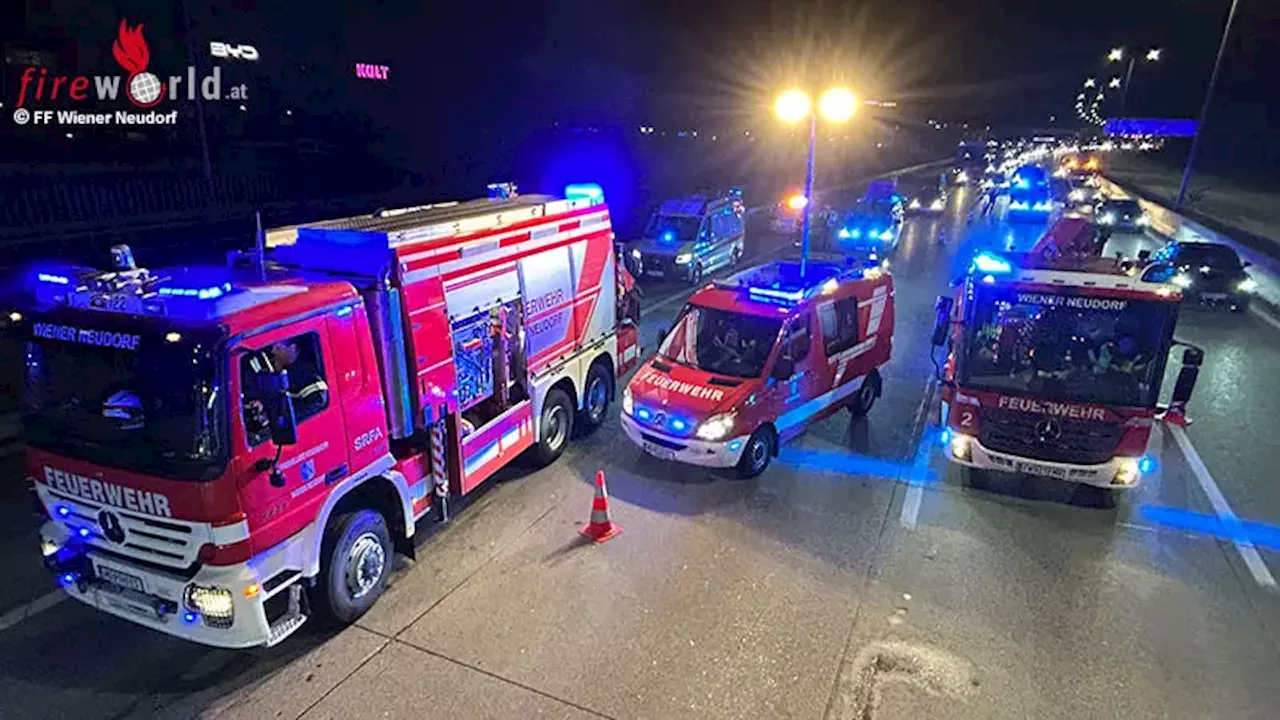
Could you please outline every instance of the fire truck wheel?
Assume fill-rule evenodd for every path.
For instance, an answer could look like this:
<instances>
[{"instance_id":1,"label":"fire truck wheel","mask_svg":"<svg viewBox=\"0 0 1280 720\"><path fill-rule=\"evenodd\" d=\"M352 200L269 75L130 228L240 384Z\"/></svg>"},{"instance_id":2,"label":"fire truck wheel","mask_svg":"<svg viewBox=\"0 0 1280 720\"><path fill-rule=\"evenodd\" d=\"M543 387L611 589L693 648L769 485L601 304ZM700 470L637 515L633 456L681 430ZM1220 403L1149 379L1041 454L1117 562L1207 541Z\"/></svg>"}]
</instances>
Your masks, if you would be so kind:
<instances>
[{"instance_id":1,"label":"fire truck wheel","mask_svg":"<svg viewBox=\"0 0 1280 720\"><path fill-rule=\"evenodd\" d=\"M321 575L316 587L318 592L318 608L332 620L342 624L349 624L364 614L376 601L385 589L392 564L393 548L386 521L380 513L368 508L332 517L327 527L323 548Z\"/></svg>"},{"instance_id":2,"label":"fire truck wheel","mask_svg":"<svg viewBox=\"0 0 1280 720\"><path fill-rule=\"evenodd\" d=\"M748 440L736 469L739 476L744 479L750 479L758 476L768 467L774 454L775 435L766 427L758 429L752 434Z\"/></svg>"},{"instance_id":3,"label":"fire truck wheel","mask_svg":"<svg viewBox=\"0 0 1280 720\"><path fill-rule=\"evenodd\" d=\"M861 386L855 394L849 409L855 417L865 416L870 412L881 392L881 380L877 372L873 372L865 378Z\"/></svg>"},{"instance_id":4,"label":"fire truck wheel","mask_svg":"<svg viewBox=\"0 0 1280 720\"><path fill-rule=\"evenodd\" d=\"M549 465L561 455L573 430L574 409L568 395L560 389L551 389L546 396L542 408L538 440L533 449L536 462L541 466Z\"/></svg>"},{"instance_id":5,"label":"fire truck wheel","mask_svg":"<svg viewBox=\"0 0 1280 720\"><path fill-rule=\"evenodd\" d=\"M581 433L586 434L595 430L605 421L613 390L613 379L607 365L602 362L597 362L591 366L586 379L583 397L583 408L578 414L578 426Z\"/></svg>"}]
</instances>

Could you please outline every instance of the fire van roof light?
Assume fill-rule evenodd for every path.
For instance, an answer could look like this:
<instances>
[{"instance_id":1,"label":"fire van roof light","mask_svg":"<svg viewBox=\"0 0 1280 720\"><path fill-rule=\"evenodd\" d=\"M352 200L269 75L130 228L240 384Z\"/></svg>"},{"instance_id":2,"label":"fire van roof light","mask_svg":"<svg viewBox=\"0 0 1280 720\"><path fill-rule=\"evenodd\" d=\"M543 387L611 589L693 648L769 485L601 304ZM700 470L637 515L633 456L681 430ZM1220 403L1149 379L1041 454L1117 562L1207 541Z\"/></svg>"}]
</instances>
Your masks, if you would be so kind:
<instances>
[{"instance_id":1,"label":"fire van roof light","mask_svg":"<svg viewBox=\"0 0 1280 720\"><path fill-rule=\"evenodd\" d=\"M64 285L68 285L70 282L69 278L64 276L47 273L38 273L37 278L43 282Z\"/></svg>"},{"instance_id":2,"label":"fire van roof light","mask_svg":"<svg viewBox=\"0 0 1280 720\"><path fill-rule=\"evenodd\" d=\"M565 189L565 197L568 199L580 199L599 200L603 198L603 190L598 184L592 183L580 183L578 184L570 184Z\"/></svg>"},{"instance_id":3,"label":"fire van roof light","mask_svg":"<svg viewBox=\"0 0 1280 720\"><path fill-rule=\"evenodd\" d=\"M158 290L159 294L165 296L188 297L194 297L203 300L217 299L231 290L231 283L223 283L222 285L203 288L189 288L163 287Z\"/></svg>"},{"instance_id":4,"label":"fire van roof light","mask_svg":"<svg viewBox=\"0 0 1280 720\"><path fill-rule=\"evenodd\" d=\"M982 273L991 274L1005 274L1012 271L1012 267L1008 261L1001 257L987 252L983 252L974 257L973 263L973 267Z\"/></svg>"},{"instance_id":5,"label":"fire van roof light","mask_svg":"<svg viewBox=\"0 0 1280 720\"><path fill-rule=\"evenodd\" d=\"M748 287L748 295L775 300L782 300L790 302L800 302L804 297L803 291L790 291L768 288Z\"/></svg>"}]
</instances>

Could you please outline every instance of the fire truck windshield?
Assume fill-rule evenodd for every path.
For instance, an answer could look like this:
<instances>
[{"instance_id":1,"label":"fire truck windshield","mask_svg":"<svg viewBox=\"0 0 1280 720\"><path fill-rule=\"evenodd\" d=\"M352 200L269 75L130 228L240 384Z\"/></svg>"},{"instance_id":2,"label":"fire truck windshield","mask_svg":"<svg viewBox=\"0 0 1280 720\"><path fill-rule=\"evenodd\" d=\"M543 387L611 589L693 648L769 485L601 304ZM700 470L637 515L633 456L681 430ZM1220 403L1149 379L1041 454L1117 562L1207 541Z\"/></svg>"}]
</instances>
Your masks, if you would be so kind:
<instances>
[{"instance_id":1,"label":"fire truck windshield","mask_svg":"<svg viewBox=\"0 0 1280 720\"><path fill-rule=\"evenodd\" d=\"M1040 398L1127 407L1154 407L1175 320L1176 303L1097 297L978 286L960 372L962 385L970 389L1031 395Z\"/></svg>"},{"instance_id":2,"label":"fire truck windshield","mask_svg":"<svg viewBox=\"0 0 1280 720\"><path fill-rule=\"evenodd\" d=\"M693 305L688 305L658 350L660 355L674 362L715 374L745 378L760 377L782 325L781 320L736 313Z\"/></svg>"},{"instance_id":3,"label":"fire truck windshield","mask_svg":"<svg viewBox=\"0 0 1280 720\"><path fill-rule=\"evenodd\" d=\"M35 336L27 343L22 411L26 439L35 446L109 466L186 480L211 480L221 474L227 458L220 393L215 382L210 344L200 344L173 332L161 337L79 330L71 326L37 323Z\"/></svg>"}]
</instances>

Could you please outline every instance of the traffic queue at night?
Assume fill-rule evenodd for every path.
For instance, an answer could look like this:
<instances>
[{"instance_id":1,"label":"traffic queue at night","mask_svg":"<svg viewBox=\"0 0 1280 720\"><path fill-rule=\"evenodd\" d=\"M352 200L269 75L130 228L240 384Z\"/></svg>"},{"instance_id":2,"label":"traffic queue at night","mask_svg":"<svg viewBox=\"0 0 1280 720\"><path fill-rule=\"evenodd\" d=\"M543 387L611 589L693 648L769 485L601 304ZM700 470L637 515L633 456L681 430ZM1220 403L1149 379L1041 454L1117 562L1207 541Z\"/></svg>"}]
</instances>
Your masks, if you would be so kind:
<instances>
[{"instance_id":1,"label":"traffic queue at night","mask_svg":"<svg viewBox=\"0 0 1280 720\"><path fill-rule=\"evenodd\" d=\"M659 206L642 239L619 245L601 187L580 183L555 196L520 194L513 185L492 185L490 197L324 221L289 229L286 240L228 256L221 265L151 268L124 245L97 267L41 262L26 273L26 303L10 315L26 341L25 420L28 481L42 508L39 549L53 578L71 598L135 624L205 645L233 648L277 645L315 616L350 624L370 609L387 586L395 554L412 555L419 524L450 518L450 508L518 457L549 466L576 440L615 418L638 451L679 469L696 466L757 478L805 426L842 412L865 417L884 393L884 366L894 362L895 292L890 262L908 214L936 212L948 202L945 178L905 194L891 180L872 183L855 203L814 211L815 252L748 264L746 204L738 189L669 201ZM1210 303L1248 293L1248 276L1232 274L1222 299L1206 279L1220 274L1194 247L1123 259L1107 252L1108 238L1122 229L1050 203L1043 161L1020 166L1005 194L1009 214L1042 213L1049 227L1031 249L985 248L937 305L936 327L904 327L932 340L943 399L940 418L947 457L970 474L1013 473L1051 478L1108 496L1137 487L1149 466L1147 439L1157 421L1183 423L1204 349L1182 345L1179 363L1168 363L1181 301L1193 292ZM694 288L649 356L639 335L640 282L677 280ZM1172 397L1159 397L1163 378L1178 366Z\"/></svg>"}]
</instances>

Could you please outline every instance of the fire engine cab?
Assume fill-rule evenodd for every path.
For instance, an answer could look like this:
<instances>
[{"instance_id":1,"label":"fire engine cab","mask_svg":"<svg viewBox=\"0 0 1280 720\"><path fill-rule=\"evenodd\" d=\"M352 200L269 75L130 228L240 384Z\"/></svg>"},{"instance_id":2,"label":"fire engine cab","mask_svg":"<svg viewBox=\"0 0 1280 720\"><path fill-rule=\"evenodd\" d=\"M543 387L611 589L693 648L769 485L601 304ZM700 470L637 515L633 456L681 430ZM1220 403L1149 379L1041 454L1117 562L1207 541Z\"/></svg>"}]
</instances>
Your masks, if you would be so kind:
<instances>
[{"instance_id":1,"label":"fire engine cab","mask_svg":"<svg viewBox=\"0 0 1280 720\"><path fill-rule=\"evenodd\" d=\"M32 304L22 315L27 339L23 416L28 440L28 477L49 519L40 530L44 560L71 597L138 624L200 643L225 647L274 646L316 613L349 623L368 609L385 588L394 550L411 554L415 523L429 513L447 520L447 501L469 493L520 453L549 464L561 454L576 428L592 429L605 419L616 377L638 361L635 323L616 319L624 277L616 267L609 213L598 186L578 186L561 197L515 195L509 187L493 198L330 221L297 228L288 245L231 257L227 266L142 269L125 246L114 247L111 270L44 263L29 275Z\"/></svg>"},{"instance_id":2,"label":"fire engine cab","mask_svg":"<svg viewBox=\"0 0 1280 720\"><path fill-rule=\"evenodd\" d=\"M1094 488L1106 495L1137 486L1153 460L1145 457L1150 431L1158 416L1184 423L1183 408L1190 397L1203 356L1201 349L1173 340L1181 293L1175 285L1148 281L1152 275L1105 256L1103 245L1087 220L1069 217L1058 220L1028 254L978 253L953 298L939 297L933 344L950 346L942 377L942 422L948 458L973 470L1046 476ZM1168 408L1157 405L1169 351L1174 344L1185 345L1182 367Z\"/></svg>"},{"instance_id":3,"label":"fire engine cab","mask_svg":"<svg viewBox=\"0 0 1280 720\"><path fill-rule=\"evenodd\" d=\"M654 357L643 365L623 392L622 424L627 435L649 455L706 467L733 468L744 478L761 474L777 454L780 443L800 432L805 425L847 407L856 415L868 412L881 392L881 378L877 368L890 360L894 322L893 278L878 265L858 266L839 261L809 263L802 273L799 262L783 261L747 270L694 292Z\"/></svg>"}]
</instances>

